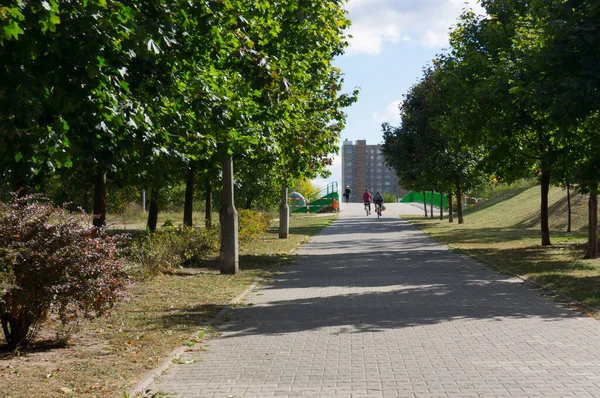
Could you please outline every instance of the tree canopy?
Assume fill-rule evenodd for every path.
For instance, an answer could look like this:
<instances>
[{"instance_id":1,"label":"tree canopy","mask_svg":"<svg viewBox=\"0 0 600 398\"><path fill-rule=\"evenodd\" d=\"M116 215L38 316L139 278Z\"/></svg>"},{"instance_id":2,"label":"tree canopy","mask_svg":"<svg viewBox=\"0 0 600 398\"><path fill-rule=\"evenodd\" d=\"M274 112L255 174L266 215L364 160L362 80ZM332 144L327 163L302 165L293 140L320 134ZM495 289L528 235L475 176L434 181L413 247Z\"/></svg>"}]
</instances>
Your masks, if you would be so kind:
<instances>
[{"instance_id":1,"label":"tree canopy","mask_svg":"<svg viewBox=\"0 0 600 398\"><path fill-rule=\"evenodd\" d=\"M463 181L473 184L484 175L494 179L508 181L532 175L538 177L541 184L540 212L542 245L550 245L548 222L548 192L550 184L569 185L590 196L590 225L588 257L597 256L597 220L591 217L596 213L597 197L600 180L598 150L598 103L600 83L598 72L600 27L597 23L600 7L597 2L569 0L483 0L486 15L476 15L470 10L465 10L450 35L450 47L433 62L419 82L409 90L401 107L401 127L383 126L388 164L394 165L407 188L422 190L443 186L448 174L463 175ZM438 161L455 167L445 168L431 165ZM430 95L417 97L425 89Z\"/></svg>"}]
</instances>

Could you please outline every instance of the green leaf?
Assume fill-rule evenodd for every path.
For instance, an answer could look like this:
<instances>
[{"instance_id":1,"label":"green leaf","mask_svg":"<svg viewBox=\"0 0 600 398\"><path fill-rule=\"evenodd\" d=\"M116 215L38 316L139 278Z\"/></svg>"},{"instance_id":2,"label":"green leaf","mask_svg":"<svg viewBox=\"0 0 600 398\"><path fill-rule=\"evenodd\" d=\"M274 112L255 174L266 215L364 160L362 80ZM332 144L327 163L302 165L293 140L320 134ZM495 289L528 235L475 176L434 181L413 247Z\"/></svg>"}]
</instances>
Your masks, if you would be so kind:
<instances>
[{"instance_id":1,"label":"green leaf","mask_svg":"<svg viewBox=\"0 0 600 398\"><path fill-rule=\"evenodd\" d=\"M6 38L10 40L12 38L16 40L18 40L18 35L20 34L24 34L24 32L14 20L7 25L3 27L4 35Z\"/></svg>"}]
</instances>

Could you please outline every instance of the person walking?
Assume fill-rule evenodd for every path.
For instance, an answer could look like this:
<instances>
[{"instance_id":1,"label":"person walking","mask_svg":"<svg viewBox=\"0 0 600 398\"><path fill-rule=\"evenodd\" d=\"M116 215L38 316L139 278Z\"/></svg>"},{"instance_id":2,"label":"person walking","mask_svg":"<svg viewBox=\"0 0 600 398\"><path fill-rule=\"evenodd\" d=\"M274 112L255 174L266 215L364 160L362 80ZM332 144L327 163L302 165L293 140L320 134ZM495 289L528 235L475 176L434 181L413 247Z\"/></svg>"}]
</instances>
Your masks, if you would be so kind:
<instances>
[{"instance_id":1,"label":"person walking","mask_svg":"<svg viewBox=\"0 0 600 398\"><path fill-rule=\"evenodd\" d=\"M345 190L344 195L346 202L347 203L349 203L349 199L350 197L351 191L349 186L346 186Z\"/></svg>"}]
</instances>

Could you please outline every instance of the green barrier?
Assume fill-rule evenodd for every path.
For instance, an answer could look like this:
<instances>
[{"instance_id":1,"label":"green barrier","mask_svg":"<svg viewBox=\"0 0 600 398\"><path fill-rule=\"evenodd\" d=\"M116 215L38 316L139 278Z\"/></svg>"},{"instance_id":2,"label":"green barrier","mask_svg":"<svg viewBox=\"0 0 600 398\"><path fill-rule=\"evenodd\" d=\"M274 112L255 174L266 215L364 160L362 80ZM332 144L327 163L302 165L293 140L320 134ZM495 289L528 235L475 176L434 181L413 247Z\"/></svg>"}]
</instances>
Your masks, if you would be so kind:
<instances>
[{"instance_id":1,"label":"green barrier","mask_svg":"<svg viewBox=\"0 0 600 398\"><path fill-rule=\"evenodd\" d=\"M415 192L410 190L405 197L399 203L409 203L413 202L422 203L424 202L423 197L424 197L423 193ZM433 192L433 202L435 206L440 207L440 203L445 210L447 207L447 197L438 193ZM431 203L432 193L427 191L426 196L426 200L428 205Z\"/></svg>"}]
</instances>

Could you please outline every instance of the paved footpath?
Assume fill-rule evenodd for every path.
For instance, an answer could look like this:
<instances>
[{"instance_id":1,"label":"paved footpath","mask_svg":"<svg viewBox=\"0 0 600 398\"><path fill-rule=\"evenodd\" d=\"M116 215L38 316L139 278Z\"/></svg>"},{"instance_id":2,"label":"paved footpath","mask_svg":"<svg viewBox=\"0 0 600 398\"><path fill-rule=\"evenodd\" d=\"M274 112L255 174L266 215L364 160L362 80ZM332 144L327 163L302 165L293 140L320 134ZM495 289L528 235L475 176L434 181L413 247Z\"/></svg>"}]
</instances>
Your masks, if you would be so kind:
<instances>
[{"instance_id":1,"label":"paved footpath","mask_svg":"<svg viewBox=\"0 0 600 398\"><path fill-rule=\"evenodd\" d=\"M391 204L382 219L365 215L360 204L343 205L340 218L301 248L297 262L247 297L251 306L234 309L232 319L221 326L222 336L210 340L206 351L185 354L195 359L193 364L172 365L151 388L178 397L592 397L600 397L600 322L576 314L543 297L520 281L495 272L433 242L397 216L411 209Z\"/></svg>"}]
</instances>

